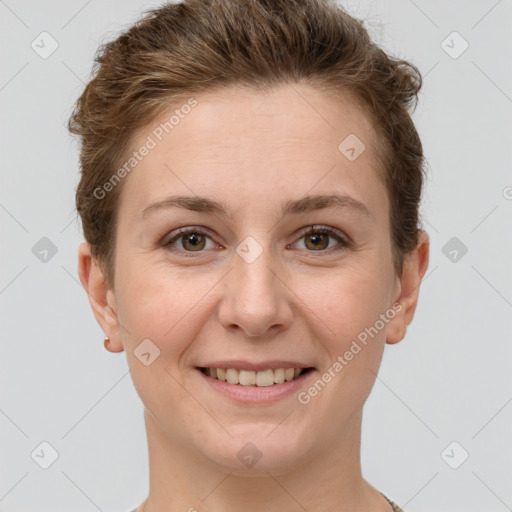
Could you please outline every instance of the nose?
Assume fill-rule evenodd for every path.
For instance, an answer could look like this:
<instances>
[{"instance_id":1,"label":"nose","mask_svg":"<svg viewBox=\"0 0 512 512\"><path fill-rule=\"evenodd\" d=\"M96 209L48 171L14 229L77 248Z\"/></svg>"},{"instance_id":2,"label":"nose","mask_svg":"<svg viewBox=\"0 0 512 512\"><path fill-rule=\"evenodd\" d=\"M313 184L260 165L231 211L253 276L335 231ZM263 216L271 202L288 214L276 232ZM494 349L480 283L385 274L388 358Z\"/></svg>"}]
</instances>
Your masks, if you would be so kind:
<instances>
[{"instance_id":1,"label":"nose","mask_svg":"<svg viewBox=\"0 0 512 512\"><path fill-rule=\"evenodd\" d=\"M239 256L235 255L234 267L227 277L224 287L224 292L219 309L219 320L226 329L243 331L248 337L266 337L273 336L289 327L293 318L293 312L291 304L292 293L286 284L286 279L283 272L271 257L269 250L265 250L256 260L249 263Z\"/></svg>"}]
</instances>

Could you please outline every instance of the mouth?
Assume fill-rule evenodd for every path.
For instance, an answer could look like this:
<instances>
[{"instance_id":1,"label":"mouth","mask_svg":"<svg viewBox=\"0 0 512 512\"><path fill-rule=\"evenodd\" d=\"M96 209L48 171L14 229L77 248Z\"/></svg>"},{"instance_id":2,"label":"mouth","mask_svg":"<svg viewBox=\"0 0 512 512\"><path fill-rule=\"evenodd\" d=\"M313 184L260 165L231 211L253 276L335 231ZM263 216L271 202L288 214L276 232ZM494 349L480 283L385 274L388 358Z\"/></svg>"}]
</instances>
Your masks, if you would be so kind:
<instances>
[{"instance_id":1,"label":"mouth","mask_svg":"<svg viewBox=\"0 0 512 512\"><path fill-rule=\"evenodd\" d=\"M286 382L290 382L295 380L307 373L313 371L314 367L306 368L270 368L258 371L230 368L196 367L206 376L219 381L234 385L246 387L270 387L280 385Z\"/></svg>"}]
</instances>

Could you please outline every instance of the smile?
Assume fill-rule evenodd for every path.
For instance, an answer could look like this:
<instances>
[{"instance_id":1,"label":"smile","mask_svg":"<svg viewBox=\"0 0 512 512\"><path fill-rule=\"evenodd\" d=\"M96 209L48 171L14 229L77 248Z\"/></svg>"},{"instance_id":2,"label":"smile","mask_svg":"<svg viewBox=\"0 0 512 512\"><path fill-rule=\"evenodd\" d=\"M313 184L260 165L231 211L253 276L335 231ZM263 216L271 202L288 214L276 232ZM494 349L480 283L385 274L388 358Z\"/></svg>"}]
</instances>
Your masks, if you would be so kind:
<instances>
[{"instance_id":1,"label":"smile","mask_svg":"<svg viewBox=\"0 0 512 512\"><path fill-rule=\"evenodd\" d=\"M267 369L259 371L247 370L240 370L232 368L225 369L221 368L199 368L202 373L214 379L236 385L245 386L267 387L292 381L304 373L310 370L310 368L285 368Z\"/></svg>"}]
</instances>

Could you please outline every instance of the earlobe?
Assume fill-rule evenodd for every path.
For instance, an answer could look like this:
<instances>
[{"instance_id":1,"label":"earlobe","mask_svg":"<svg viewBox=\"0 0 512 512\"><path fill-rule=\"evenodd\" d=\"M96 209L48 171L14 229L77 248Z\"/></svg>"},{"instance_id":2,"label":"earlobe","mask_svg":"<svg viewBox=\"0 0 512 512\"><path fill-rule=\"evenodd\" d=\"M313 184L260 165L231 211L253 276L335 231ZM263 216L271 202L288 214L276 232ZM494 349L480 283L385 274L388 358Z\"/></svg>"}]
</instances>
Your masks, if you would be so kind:
<instances>
[{"instance_id":1,"label":"earlobe","mask_svg":"<svg viewBox=\"0 0 512 512\"><path fill-rule=\"evenodd\" d=\"M119 352L123 350L115 302L114 293L109 287L100 265L92 256L90 244L84 242L79 246L78 255L78 271L81 283L87 293L92 310L97 321L109 340L109 345L105 344L105 348L112 352Z\"/></svg>"},{"instance_id":2,"label":"earlobe","mask_svg":"<svg viewBox=\"0 0 512 512\"><path fill-rule=\"evenodd\" d=\"M119 352L123 351L123 348L121 344L121 346L117 346L116 344L115 348L111 343L111 339L110 341L109 337L106 337L104 341L104 345L105 349L111 352Z\"/></svg>"},{"instance_id":3,"label":"earlobe","mask_svg":"<svg viewBox=\"0 0 512 512\"><path fill-rule=\"evenodd\" d=\"M389 344L394 344L400 342L405 336L408 325L412 322L418 301L420 285L428 267L429 259L429 236L425 231L421 230L418 236L418 242L417 246L413 252L405 256L402 275L399 280L398 287L398 296L395 300L400 303L400 309L388 326L386 342Z\"/></svg>"}]
</instances>

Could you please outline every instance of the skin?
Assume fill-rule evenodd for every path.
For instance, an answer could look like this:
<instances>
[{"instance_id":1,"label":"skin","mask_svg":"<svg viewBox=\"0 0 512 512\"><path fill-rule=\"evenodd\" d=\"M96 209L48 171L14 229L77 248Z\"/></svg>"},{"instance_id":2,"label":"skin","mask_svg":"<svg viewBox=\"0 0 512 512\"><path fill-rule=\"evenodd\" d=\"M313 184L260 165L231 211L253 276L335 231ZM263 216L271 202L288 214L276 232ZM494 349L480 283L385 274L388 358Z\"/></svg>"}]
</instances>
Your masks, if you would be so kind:
<instances>
[{"instance_id":1,"label":"skin","mask_svg":"<svg viewBox=\"0 0 512 512\"><path fill-rule=\"evenodd\" d=\"M361 475L360 450L362 408L375 382L385 345L402 341L416 308L421 281L428 267L429 237L422 230L416 251L406 256L402 276L395 275L392 263L387 192L377 170L376 136L369 121L356 104L305 85L285 85L266 93L235 89L195 96L199 104L145 157L124 181L120 199L113 290L109 287L86 242L79 247L79 274L96 318L109 340L111 352L125 351L134 384L145 408L150 468L150 494L142 506L146 512L206 511L211 512L262 511L390 512L391 506ZM295 359L315 368L305 390L342 356L361 332L398 303L402 307L368 343L307 405L299 403L295 394L271 404L246 405L234 402L212 390L194 367L214 359ZM350 209L332 207L281 217L279 213L283 201L334 193L350 195L368 207L367 216ZM173 195L202 196L223 202L230 212L227 217L175 207L151 213L143 222L140 214L148 205ZM175 252L161 245L178 227L201 226L208 229L205 248L198 251L183 248L181 237L172 242ZM332 227L353 243L345 248L335 237L319 237L326 244L319 249L300 231L314 224ZM355 161L349 161L337 148L349 134L356 134L367 148ZM150 338L161 354L147 367L133 353L142 340ZM260 256L249 264L235 250L248 235L254 238L263 250ZM251 469L242 465L236 454L247 442L252 442L263 456ZM157 124L170 118L166 112L153 123L133 134L132 149L140 147Z\"/></svg>"}]
</instances>

